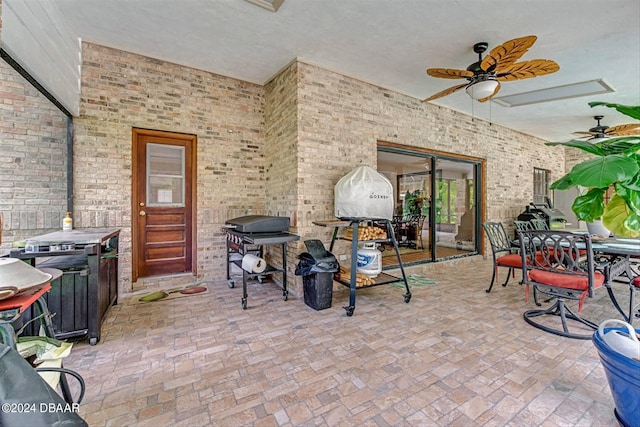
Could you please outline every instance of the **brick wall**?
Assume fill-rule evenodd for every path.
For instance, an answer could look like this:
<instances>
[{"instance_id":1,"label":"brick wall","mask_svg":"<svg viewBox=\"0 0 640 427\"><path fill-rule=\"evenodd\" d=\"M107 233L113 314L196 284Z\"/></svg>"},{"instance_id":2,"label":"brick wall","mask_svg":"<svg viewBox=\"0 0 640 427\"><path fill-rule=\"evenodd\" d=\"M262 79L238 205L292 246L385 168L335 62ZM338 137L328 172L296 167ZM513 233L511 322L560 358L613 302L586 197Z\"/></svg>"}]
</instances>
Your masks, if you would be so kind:
<instances>
[{"instance_id":1,"label":"brick wall","mask_svg":"<svg viewBox=\"0 0 640 427\"><path fill-rule=\"evenodd\" d=\"M61 222L67 207L67 175L66 171L67 143L67 117L25 79L4 61L0 59L0 214L3 218L2 250L10 249L12 243L34 235L61 229Z\"/></svg>"},{"instance_id":2,"label":"brick wall","mask_svg":"<svg viewBox=\"0 0 640 427\"><path fill-rule=\"evenodd\" d=\"M206 278L225 278L225 242L221 228L226 219L243 215L265 213L264 87L186 67L85 42L83 50L81 113L74 121L75 144L74 157L75 183L75 227L121 227L120 287L124 290L132 290L131 277L131 137L132 127L195 134L198 140L197 167L197 240L198 276Z\"/></svg>"},{"instance_id":3,"label":"brick wall","mask_svg":"<svg viewBox=\"0 0 640 427\"><path fill-rule=\"evenodd\" d=\"M298 233L298 222L297 218L298 210L298 145L297 82L297 65L292 63L265 85L265 115L264 119L265 129L265 182L266 210L269 215L284 216L290 217L291 233ZM287 267L289 278L287 283L294 283L294 273L296 257L300 252L301 241L287 244ZM278 247L268 247L270 255L279 266L282 262L282 253Z\"/></svg>"},{"instance_id":4,"label":"brick wall","mask_svg":"<svg viewBox=\"0 0 640 427\"><path fill-rule=\"evenodd\" d=\"M531 201L533 167L543 167L562 172L564 159L543 145L543 141L465 115L423 103L419 100L303 63L292 63L263 88L220 76L87 43L84 49L82 112L76 123L76 193L83 198L76 201L76 217L82 226L110 225L123 228L122 280L130 280L130 221L131 139L130 130L133 126L198 134L198 271L203 277L224 278L224 239L219 229L226 218L253 213L291 216L293 230L301 236L301 242L291 245L288 257L290 272L306 239L319 237L328 242L329 231L313 225L311 221L333 218L333 188L338 179L356 166L364 164L376 167L376 143L380 140L478 157L486 159L486 219L510 221ZM106 163L114 173L108 178L96 177L96 165ZM299 292L297 282L291 292Z\"/></svg>"},{"instance_id":5,"label":"brick wall","mask_svg":"<svg viewBox=\"0 0 640 427\"><path fill-rule=\"evenodd\" d=\"M358 165L376 166L378 140L477 157L486 160L486 219L510 222L531 201L533 168L540 167L554 171L553 179L560 177L564 169L564 156L543 145L543 141L460 113L424 103L416 99L301 62L293 62L263 87L194 69L85 42L83 48L81 115L74 119L75 227L121 227L120 287L125 291L131 290L131 129L136 127L196 134L198 139L197 181L198 275L206 279L219 280L225 277L225 240L220 229L226 219L247 214L287 215L292 218L293 231L300 235L301 241L290 246L288 257L290 283L294 294L300 294L301 282L291 272L306 239L319 238L328 243L330 230L316 226L311 222L333 217L333 188L338 179Z\"/></svg>"},{"instance_id":6,"label":"brick wall","mask_svg":"<svg viewBox=\"0 0 640 427\"><path fill-rule=\"evenodd\" d=\"M565 153L565 169L568 173L571 169L571 168L577 164L595 157L595 156L586 152L580 150L576 148L567 147Z\"/></svg>"},{"instance_id":7,"label":"brick wall","mask_svg":"<svg viewBox=\"0 0 640 427\"><path fill-rule=\"evenodd\" d=\"M482 158L486 160L485 187L486 219L510 222L531 202L533 189L533 167L552 169L552 180L562 176L564 169L564 157L562 151L549 149L542 140L450 110L424 103L416 99L304 63L299 63L298 106L299 113L298 134L300 211L298 215L301 234L316 234L321 231L310 221L333 217L333 187L338 179L358 165L376 166L376 144L379 140ZM317 167L318 158L322 158L322 168Z\"/></svg>"}]
</instances>

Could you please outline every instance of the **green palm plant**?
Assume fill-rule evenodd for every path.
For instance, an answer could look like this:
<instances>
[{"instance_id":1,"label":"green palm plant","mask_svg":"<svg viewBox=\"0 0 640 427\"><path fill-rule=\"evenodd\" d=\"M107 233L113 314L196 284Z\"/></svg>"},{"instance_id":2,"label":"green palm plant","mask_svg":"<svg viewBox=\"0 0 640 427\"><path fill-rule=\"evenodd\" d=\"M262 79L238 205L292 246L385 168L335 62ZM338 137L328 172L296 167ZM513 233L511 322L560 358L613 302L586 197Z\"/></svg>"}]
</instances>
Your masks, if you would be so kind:
<instances>
[{"instance_id":1,"label":"green palm plant","mask_svg":"<svg viewBox=\"0 0 640 427\"><path fill-rule=\"evenodd\" d=\"M573 140L566 142L551 142L546 145L572 147L598 156L577 164L565 175L553 183L550 188L562 190L577 186L588 188L587 192L573 200L572 209L578 219L588 222L601 218L603 223L610 231L619 236L636 238L640 236L640 135L617 137L594 143L582 140ZM640 106L630 106L600 102L590 102L591 107L600 105L615 109L624 115L640 120ZM616 193L606 204L604 196L606 192L612 185Z\"/></svg>"}]
</instances>

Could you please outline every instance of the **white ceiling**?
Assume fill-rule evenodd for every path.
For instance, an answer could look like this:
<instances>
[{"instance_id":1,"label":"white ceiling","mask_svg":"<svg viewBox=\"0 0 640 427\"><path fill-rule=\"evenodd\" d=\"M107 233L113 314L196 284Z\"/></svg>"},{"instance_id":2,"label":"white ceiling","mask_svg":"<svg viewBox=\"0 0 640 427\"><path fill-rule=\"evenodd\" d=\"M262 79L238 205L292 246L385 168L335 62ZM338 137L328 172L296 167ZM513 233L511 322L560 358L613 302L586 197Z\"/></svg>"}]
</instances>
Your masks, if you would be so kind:
<instances>
[{"instance_id":1,"label":"white ceiling","mask_svg":"<svg viewBox=\"0 0 640 427\"><path fill-rule=\"evenodd\" d=\"M572 132L588 130L596 124L592 117L597 114L605 115L602 124L610 126L634 121L606 107L590 108L587 103L595 100L640 106L640 1L633 0L286 0L275 13L241 0L56 0L56 4L72 32L85 40L201 69L262 85L294 58L420 99L464 81L431 78L424 69L435 67L463 69L478 59L472 48L474 42L489 42L489 49L516 37L537 34L538 40L521 60L542 58L556 61L561 67L557 73L526 80L503 83L500 96L602 78L615 89L614 93L514 107L504 107L495 103L473 103L463 90L438 100L434 103L549 140L570 140Z\"/></svg>"}]
</instances>

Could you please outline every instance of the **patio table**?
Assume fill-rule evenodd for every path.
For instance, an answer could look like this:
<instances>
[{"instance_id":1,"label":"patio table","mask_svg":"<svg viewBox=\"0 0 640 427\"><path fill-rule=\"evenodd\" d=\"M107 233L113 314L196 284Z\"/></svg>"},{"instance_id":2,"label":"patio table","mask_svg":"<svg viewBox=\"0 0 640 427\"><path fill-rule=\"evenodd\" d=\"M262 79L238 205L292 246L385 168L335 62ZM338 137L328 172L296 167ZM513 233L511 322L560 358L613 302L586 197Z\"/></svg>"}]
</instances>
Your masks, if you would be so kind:
<instances>
[{"instance_id":1,"label":"patio table","mask_svg":"<svg viewBox=\"0 0 640 427\"><path fill-rule=\"evenodd\" d=\"M593 241L592 248L594 252L604 257L609 263L609 277L605 284L610 299L614 306L623 317L625 321L631 324L634 316L632 312L634 307L634 293L636 289L630 280L636 275L631 266L631 257L640 257L640 239L616 238L609 238L601 241L599 240ZM613 282L619 282L616 278L627 276L623 283L628 284L630 295L628 314L623 311L614 293Z\"/></svg>"}]
</instances>

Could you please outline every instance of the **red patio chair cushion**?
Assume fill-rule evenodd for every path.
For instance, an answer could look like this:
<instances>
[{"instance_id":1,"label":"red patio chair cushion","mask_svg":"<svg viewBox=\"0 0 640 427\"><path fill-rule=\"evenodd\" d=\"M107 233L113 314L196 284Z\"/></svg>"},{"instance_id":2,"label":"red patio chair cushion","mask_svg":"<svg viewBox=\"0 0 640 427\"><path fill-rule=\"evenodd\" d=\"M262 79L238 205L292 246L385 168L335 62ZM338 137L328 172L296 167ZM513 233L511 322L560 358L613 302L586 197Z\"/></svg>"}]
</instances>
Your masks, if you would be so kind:
<instances>
[{"instance_id":1,"label":"red patio chair cushion","mask_svg":"<svg viewBox=\"0 0 640 427\"><path fill-rule=\"evenodd\" d=\"M636 287L639 288L640 288L640 276L638 276L633 279L632 278L631 284Z\"/></svg>"},{"instance_id":2,"label":"red patio chair cushion","mask_svg":"<svg viewBox=\"0 0 640 427\"><path fill-rule=\"evenodd\" d=\"M495 263L499 266L507 267L522 268L522 258L520 254L509 254L498 258ZM536 252L536 258L539 263L545 263L544 256L540 252Z\"/></svg>"},{"instance_id":3,"label":"red patio chair cushion","mask_svg":"<svg viewBox=\"0 0 640 427\"><path fill-rule=\"evenodd\" d=\"M496 265L505 267L522 268L522 258L520 254L509 254L499 257L496 261Z\"/></svg>"},{"instance_id":4,"label":"red patio chair cushion","mask_svg":"<svg viewBox=\"0 0 640 427\"><path fill-rule=\"evenodd\" d=\"M586 275L582 276L578 275L572 275L540 270L533 270L529 272L529 278L538 283L556 287L558 288L573 289L583 291L579 300L578 311L581 312L584 302L588 295L588 278ZM596 289L603 285L605 278L604 274L598 272L594 272L594 289Z\"/></svg>"},{"instance_id":5,"label":"red patio chair cushion","mask_svg":"<svg viewBox=\"0 0 640 427\"><path fill-rule=\"evenodd\" d=\"M587 275L581 276L564 274L547 271L537 270L531 270L528 276L533 280L539 283L562 288L581 290L586 290L588 287L588 279ZM604 283L605 279L604 275L599 272L594 272L594 288L598 288Z\"/></svg>"}]
</instances>

